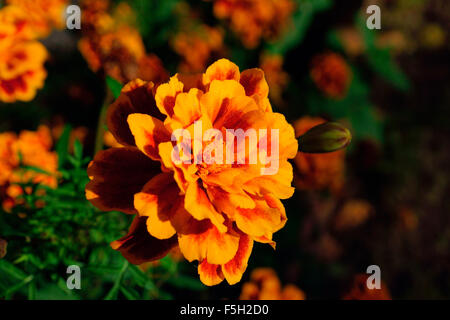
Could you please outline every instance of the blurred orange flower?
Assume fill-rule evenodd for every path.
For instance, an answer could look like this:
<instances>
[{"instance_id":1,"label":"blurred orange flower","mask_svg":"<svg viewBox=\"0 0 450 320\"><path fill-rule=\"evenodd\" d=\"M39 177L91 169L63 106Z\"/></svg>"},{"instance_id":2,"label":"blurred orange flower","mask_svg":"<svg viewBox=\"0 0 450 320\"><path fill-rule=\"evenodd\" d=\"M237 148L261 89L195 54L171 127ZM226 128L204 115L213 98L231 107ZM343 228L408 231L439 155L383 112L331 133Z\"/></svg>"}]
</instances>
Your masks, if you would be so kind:
<instances>
[{"instance_id":1,"label":"blurred orange flower","mask_svg":"<svg viewBox=\"0 0 450 320\"><path fill-rule=\"evenodd\" d=\"M28 101L34 98L36 91L42 87L46 76L46 72L43 65L47 57L47 52L44 46L39 42L32 40L35 35L34 30L34 26L28 23L27 16L19 7L7 6L0 10L0 101L7 102L14 102L17 100Z\"/></svg>"},{"instance_id":2,"label":"blurred orange flower","mask_svg":"<svg viewBox=\"0 0 450 320\"><path fill-rule=\"evenodd\" d=\"M27 19L33 26L33 29L36 33L38 37L45 37L51 32L52 28L63 28L65 24L65 10L68 4L68 0L7 0L7 4L9 4L20 8L26 13Z\"/></svg>"},{"instance_id":3,"label":"blurred orange flower","mask_svg":"<svg viewBox=\"0 0 450 320\"><path fill-rule=\"evenodd\" d=\"M318 55L313 58L310 73L312 79L319 89L323 91L326 96L335 99L342 99L346 94L351 81L352 74L348 65L340 55L330 52L332 53L327 53Z\"/></svg>"},{"instance_id":4,"label":"blurred orange flower","mask_svg":"<svg viewBox=\"0 0 450 320\"><path fill-rule=\"evenodd\" d=\"M162 82L168 80L168 75L162 64L161 60L154 54L146 54L146 50L141 36L137 29L133 26L135 18L132 8L127 3L119 3L114 11L117 16L111 16L108 11L109 7L109 1L101 0L86 0L82 2L83 11L82 16L82 23L87 24L83 31L83 35L78 44L78 48L90 67L95 72L100 71L106 75L110 76L122 83L138 78L156 83Z\"/></svg>"},{"instance_id":5,"label":"blurred orange flower","mask_svg":"<svg viewBox=\"0 0 450 320\"><path fill-rule=\"evenodd\" d=\"M270 97L273 102L279 107L283 106L282 95L283 91L288 83L289 79L288 73L283 70L283 56L275 54L270 54L266 53L261 56L260 63L260 68L264 71L269 87L271 88L270 93Z\"/></svg>"},{"instance_id":6,"label":"blurred orange flower","mask_svg":"<svg viewBox=\"0 0 450 320\"><path fill-rule=\"evenodd\" d=\"M338 192L342 187L344 178L345 156L345 150L337 150L339 151L321 154L311 154L300 152L297 155L294 160L296 167L296 175L295 184L298 189L319 189L330 188L331 191ZM327 122L324 119L305 116L297 120L294 124L296 137L300 136L313 127L325 122Z\"/></svg>"},{"instance_id":7,"label":"blurred orange flower","mask_svg":"<svg viewBox=\"0 0 450 320\"><path fill-rule=\"evenodd\" d=\"M285 285L283 289L279 279L273 269L269 268L257 268L252 271L250 278L250 282L244 283L242 287L242 291L239 299L242 300L305 300L306 296L302 290L292 284Z\"/></svg>"},{"instance_id":8,"label":"blurred orange flower","mask_svg":"<svg viewBox=\"0 0 450 320\"><path fill-rule=\"evenodd\" d=\"M295 9L295 3L291 0L261 0L257 1L251 0L214 0L214 13L217 18L222 19L228 19L232 30L240 36L245 46L249 48L253 48L257 46L262 38L270 41L278 37L289 25L291 16Z\"/></svg>"},{"instance_id":9,"label":"blurred orange flower","mask_svg":"<svg viewBox=\"0 0 450 320\"><path fill-rule=\"evenodd\" d=\"M126 147L109 149L98 153L88 168L88 174L91 180L86 189L87 199L102 210L117 210L132 214L138 214L126 236L112 243L112 247L120 251L131 263L138 264L161 258L178 245L186 260L199 260L198 271L202 282L207 285L215 285L226 279L231 285L240 281L253 247L253 241L275 245L271 235L283 227L287 219L284 207L280 200L291 197L294 190L291 186L292 168L287 159L296 156L297 144L293 129L281 114L273 113L268 98L268 87L261 69L251 69L240 72L236 65L224 58L208 67L204 74L186 76L178 74L156 88L153 84L139 80L132 81L123 88L120 96L108 110L107 118L108 127L117 141ZM261 175L262 164L217 164L173 162L170 154L175 144L171 140L171 134L178 128L193 129L195 120L202 120L203 132L212 127L221 131L228 129L279 129L279 171L273 175ZM197 158L198 154L191 154L191 159Z\"/></svg>"},{"instance_id":10,"label":"blurred orange flower","mask_svg":"<svg viewBox=\"0 0 450 320\"><path fill-rule=\"evenodd\" d=\"M184 29L176 34L172 42L173 47L175 52L182 56L183 60L179 67L179 71L187 73L192 72L199 72L203 70L214 55L219 56L223 49L223 35L221 30L205 25L199 25L187 30Z\"/></svg>"},{"instance_id":11,"label":"blurred orange flower","mask_svg":"<svg viewBox=\"0 0 450 320\"><path fill-rule=\"evenodd\" d=\"M343 296L343 300L391 300L390 293L385 283L381 281L380 289L368 289L367 284L368 274L357 274L354 278L351 288L348 293Z\"/></svg>"},{"instance_id":12,"label":"blurred orange flower","mask_svg":"<svg viewBox=\"0 0 450 320\"><path fill-rule=\"evenodd\" d=\"M0 175L0 185L6 189L6 194L8 198L4 199L4 204L8 208L21 201L16 198L22 194L24 190L17 184L31 182L37 184L42 184L54 188L57 184L57 157L56 153L51 151L52 143L52 138L49 128L45 126L40 126L37 131L23 131L18 135L8 132L0 134L0 167L2 172ZM34 167L43 170L50 174L42 173L27 169L22 169L20 165Z\"/></svg>"}]
</instances>

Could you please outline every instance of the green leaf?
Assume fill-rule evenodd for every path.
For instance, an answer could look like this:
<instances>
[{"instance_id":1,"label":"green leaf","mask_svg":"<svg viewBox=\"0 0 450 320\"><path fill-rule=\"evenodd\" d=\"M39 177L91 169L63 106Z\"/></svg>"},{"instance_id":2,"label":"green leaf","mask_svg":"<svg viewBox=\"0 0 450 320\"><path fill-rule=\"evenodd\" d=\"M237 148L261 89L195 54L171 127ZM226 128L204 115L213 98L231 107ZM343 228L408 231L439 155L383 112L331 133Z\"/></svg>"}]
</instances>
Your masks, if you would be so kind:
<instances>
[{"instance_id":1,"label":"green leaf","mask_svg":"<svg viewBox=\"0 0 450 320\"><path fill-rule=\"evenodd\" d=\"M76 139L74 143L74 153L75 159L80 160L81 162L83 151L83 146L81 142L77 139Z\"/></svg>"},{"instance_id":2,"label":"green leaf","mask_svg":"<svg viewBox=\"0 0 450 320\"><path fill-rule=\"evenodd\" d=\"M133 293L125 288L126 287L122 286L120 288L120 292L124 295L126 299L131 300L136 300L140 298L134 293Z\"/></svg>"},{"instance_id":3,"label":"green leaf","mask_svg":"<svg viewBox=\"0 0 450 320\"><path fill-rule=\"evenodd\" d=\"M408 79L396 63L389 49L390 48L380 48L376 45L375 40L376 30L371 30L366 27L365 18L361 15L357 15L356 23L363 37L364 42L367 49L367 58L369 66L381 77L386 81L395 87L406 92L410 87L410 83Z\"/></svg>"},{"instance_id":4,"label":"green leaf","mask_svg":"<svg viewBox=\"0 0 450 320\"><path fill-rule=\"evenodd\" d=\"M25 273L20 269L15 266L9 262L5 260L1 259L0 262L0 273L2 276L14 278L18 280L22 280L26 278L27 274Z\"/></svg>"},{"instance_id":5,"label":"green leaf","mask_svg":"<svg viewBox=\"0 0 450 320\"><path fill-rule=\"evenodd\" d=\"M106 77L106 82L109 89L112 93L115 99L119 97L122 88L122 84L120 82L113 78L109 76Z\"/></svg>"},{"instance_id":6,"label":"green leaf","mask_svg":"<svg viewBox=\"0 0 450 320\"><path fill-rule=\"evenodd\" d=\"M58 141L55 148L56 151L58 156L58 168L61 168L64 164L66 160L68 152L69 144L71 129L72 129L70 125L66 125L64 128L63 132Z\"/></svg>"},{"instance_id":7,"label":"green leaf","mask_svg":"<svg viewBox=\"0 0 450 320\"><path fill-rule=\"evenodd\" d=\"M34 279L33 275L31 275L27 277L20 282L7 289L4 293L0 293L0 296L4 296L6 299L10 299L12 294L13 294L19 290L23 287L30 283Z\"/></svg>"},{"instance_id":8,"label":"green leaf","mask_svg":"<svg viewBox=\"0 0 450 320\"><path fill-rule=\"evenodd\" d=\"M118 294L123 276L129 265L128 261L125 260L125 261L115 281L113 286L106 296L105 299L106 300L113 300L117 299Z\"/></svg>"}]
</instances>

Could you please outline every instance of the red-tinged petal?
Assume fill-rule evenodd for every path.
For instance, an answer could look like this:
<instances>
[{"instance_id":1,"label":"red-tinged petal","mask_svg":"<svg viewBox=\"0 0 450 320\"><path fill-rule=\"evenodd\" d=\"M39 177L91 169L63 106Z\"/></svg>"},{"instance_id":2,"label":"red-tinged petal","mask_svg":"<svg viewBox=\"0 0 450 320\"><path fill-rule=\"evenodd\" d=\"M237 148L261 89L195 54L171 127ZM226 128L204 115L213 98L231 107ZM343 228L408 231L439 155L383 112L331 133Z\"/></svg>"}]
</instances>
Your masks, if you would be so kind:
<instances>
[{"instance_id":1,"label":"red-tinged petal","mask_svg":"<svg viewBox=\"0 0 450 320\"><path fill-rule=\"evenodd\" d=\"M293 172L292 165L287 161L283 161L280 165L278 172L274 175L265 175L259 176L245 183L243 187L244 190L249 193L261 197L266 194L270 193L278 198L283 199L288 199L294 194L295 188L291 187L291 182L293 179Z\"/></svg>"},{"instance_id":2,"label":"red-tinged petal","mask_svg":"<svg viewBox=\"0 0 450 320\"><path fill-rule=\"evenodd\" d=\"M249 235L257 237L267 235L279 230L278 228L282 221L283 212L278 208L272 208L267 204L265 199L255 199L256 207L253 209L246 209L238 208L235 216L237 227L243 232Z\"/></svg>"},{"instance_id":3,"label":"red-tinged petal","mask_svg":"<svg viewBox=\"0 0 450 320\"><path fill-rule=\"evenodd\" d=\"M214 80L232 80L239 81L240 77L239 67L237 65L226 59L220 59L208 67L204 75L203 80L204 85L208 85Z\"/></svg>"},{"instance_id":4,"label":"red-tinged petal","mask_svg":"<svg viewBox=\"0 0 450 320\"><path fill-rule=\"evenodd\" d=\"M185 93L186 92L190 91L192 88L196 88L200 90L205 91L205 88L203 84L203 75L202 73L198 73L196 74L178 74L178 78L184 85L183 89Z\"/></svg>"},{"instance_id":5,"label":"red-tinged petal","mask_svg":"<svg viewBox=\"0 0 450 320\"><path fill-rule=\"evenodd\" d=\"M246 95L249 96L258 95L262 98L266 98L269 92L269 88L264 76L264 72L261 69L256 68L252 69L245 70L241 73L240 78L240 82L245 89Z\"/></svg>"},{"instance_id":6,"label":"red-tinged petal","mask_svg":"<svg viewBox=\"0 0 450 320\"><path fill-rule=\"evenodd\" d=\"M115 250L120 251L123 256L132 264L139 264L160 259L167 255L171 249L177 245L177 240L176 236L165 240L160 240L149 235L146 225L147 217L135 217L127 235L111 243L111 247Z\"/></svg>"},{"instance_id":7,"label":"red-tinged petal","mask_svg":"<svg viewBox=\"0 0 450 320\"><path fill-rule=\"evenodd\" d=\"M174 114L172 119L180 123L183 128L188 126L194 122L194 121L199 119L201 115L200 104L199 100L204 93L198 89L194 88L186 93L184 92L177 95L175 105L173 109Z\"/></svg>"},{"instance_id":8,"label":"red-tinged petal","mask_svg":"<svg viewBox=\"0 0 450 320\"><path fill-rule=\"evenodd\" d=\"M226 80L222 81L214 80L210 85L209 91L203 95L200 101L202 113L203 115L207 115L211 122L214 123L219 114L226 112L230 104L230 100L235 97L245 97L245 91L241 84L236 81L232 80Z\"/></svg>"},{"instance_id":9,"label":"red-tinged petal","mask_svg":"<svg viewBox=\"0 0 450 320\"><path fill-rule=\"evenodd\" d=\"M155 98L157 107L159 108L160 112L170 117L174 116L173 115L173 109L175 105L176 98L179 93L183 92L183 87L184 87L183 83L178 80L178 75L174 75L176 76L171 77L169 82L162 84L157 88Z\"/></svg>"},{"instance_id":10,"label":"red-tinged petal","mask_svg":"<svg viewBox=\"0 0 450 320\"><path fill-rule=\"evenodd\" d=\"M224 276L221 270L221 266L219 265L213 264L209 264L205 258L198 266L198 273L200 277L201 282L207 286L211 286L216 285L222 282L224 278Z\"/></svg>"},{"instance_id":11,"label":"red-tinged petal","mask_svg":"<svg viewBox=\"0 0 450 320\"><path fill-rule=\"evenodd\" d=\"M219 187L215 186L209 186L206 190L209 197L215 208L220 212L227 214L227 216L231 218L233 217L237 207L251 209L255 208L255 203L252 198L243 192L228 192Z\"/></svg>"},{"instance_id":12,"label":"red-tinged petal","mask_svg":"<svg viewBox=\"0 0 450 320\"><path fill-rule=\"evenodd\" d=\"M130 114L137 113L141 113L150 115L155 118L162 120L164 117L157 108L153 94L153 82L145 82L138 79L133 81L132 81L123 87L120 95L112 105L108 108L107 115L107 124L108 128L120 144L130 146L134 146L135 144L134 138L127 123L127 119Z\"/></svg>"},{"instance_id":13,"label":"red-tinged petal","mask_svg":"<svg viewBox=\"0 0 450 320\"><path fill-rule=\"evenodd\" d=\"M91 180L86 187L86 195L88 200L99 209L103 211L109 211L116 210L131 214L136 213L133 203L134 194L140 191L145 184L154 176L160 172L160 164L150 159L135 147L126 147L122 148L113 148L99 152L89 166L87 172Z\"/></svg>"},{"instance_id":14,"label":"red-tinged petal","mask_svg":"<svg viewBox=\"0 0 450 320\"><path fill-rule=\"evenodd\" d=\"M198 220L202 220L206 219L210 220L213 225L216 226L221 233L226 232L227 228L224 224L225 219L221 213L217 212L204 190L200 185L201 181L197 180L189 184L186 191L185 200L185 208L194 218Z\"/></svg>"},{"instance_id":15,"label":"red-tinged petal","mask_svg":"<svg viewBox=\"0 0 450 320\"><path fill-rule=\"evenodd\" d=\"M151 179L143 188L141 192L135 194L134 201L134 205L140 216L148 216L147 227L150 234L159 239L166 239L171 237L178 231L180 232L185 224L187 223L190 216L184 209L184 197L180 195L180 191L171 173L162 173Z\"/></svg>"},{"instance_id":16,"label":"red-tinged petal","mask_svg":"<svg viewBox=\"0 0 450 320\"><path fill-rule=\"evenodd\" d=\"M178 235L178 239L181 251L186 259L191 262L194 260L202 261L205 259L212 264L223 264L231 260L237 252L239 244L239 236L234 234L226 233L220 233L215 226L211 224L208 220L198 221L193 219L184 231Z\"/></svg>"},{"instance_id":17,"label":"red-tinged petal","mask_svg":"<svg viewBox=\"0 0 450 320\"><path fill-rule=\"evenodd\" d=\"M252 251L253 245L253 241L250 237L246 235L242 235L240 238L238 252L237 250L236 254L233 259L222 266L222 271L228 283L231 285L238 283L241 279L243 274L247 267L248 261Z\"/></svg>"},{"instance_id":18,"label":"red-tinged petal","mask_svg":"<svg viewBox=\"0 0 450 320\"><path fill-rule=\"evenodd\" d=\"M129 127L134 137L137 147L144 153L154 160L160 160L158 145L162 143L170 141L171 136L169 131L165 127L162 121L145 114L136 113L134 114L130 114L127 119Z\"/></svg>"}]
</instances>

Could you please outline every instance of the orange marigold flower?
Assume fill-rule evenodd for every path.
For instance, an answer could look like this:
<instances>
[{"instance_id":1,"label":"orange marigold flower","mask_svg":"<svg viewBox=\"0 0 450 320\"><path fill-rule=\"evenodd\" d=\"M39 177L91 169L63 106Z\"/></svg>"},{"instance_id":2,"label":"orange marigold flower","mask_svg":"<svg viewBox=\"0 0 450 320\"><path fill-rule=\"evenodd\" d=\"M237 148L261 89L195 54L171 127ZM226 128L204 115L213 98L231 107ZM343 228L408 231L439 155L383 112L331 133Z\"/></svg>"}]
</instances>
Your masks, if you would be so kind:
<instances>
[{"instance_id":1,"label":"orange marigold flower","mask_svg":"<svg viewBox=\"0 0 450 320\"><path fill-rule=\"evenodd\" d=\"M7 0L7 3L21 8L27 15L28 20L33 26L34 32L40 37L48 35L53 28L57 28L62 29L65 25L65 10L68 4L68 0Z\"/></svg>"},{"instance_id":2,"label":"orange marigold flower","mask_svg":"<svg viewBox=\"0 0 450 320\"><path fill-rule=\"evenodd\" d=\"M242 287L242 291L239 299L242 300L305 300L306 297L303 291L294 285L293 284L289 284L282 288L279 278L273 269L269 268L258 268L253 270L250 277L250 282L244 283Z\"/></svg>"},{"instance_id":3,"label":"orange marigold flower","mask_svg":"<svg viewBox=\"0 0 450 320\"><path fill-rule=\"evenodd\" d=\"M26 14L20 8L12 6L6 6L0 10L0 101L7 102L14 102L17 100L28 101L34 98L36 91L42 87L46 76L46 72L43 65L47 57L47 52L44 46L39 42L32 40L34 36L34 31L33 26L29 24Z\"/></svg>"},{"instance_id":4,"label":"orange marigold flower","mask_svg":"<svg viewBox=\"0 0 450 320\"><path fill-rule=\"evenodd\" d=\"M346 94L351 81L352 74L348 65L342 57L335 53L325 53L314 57L312 61L312 66L310 72L310 76L319 89L323 91L329 98L339 99L343 98Z\"/></svg>"},{"instance_id":5,"label":"orange marigold flower","mask_svg":"<svg viewBox=\"0 0 450 320\"><path fill-rule=\"evenodd\" d=\"M380 289L374 288L370 290L367 285L368 274L357 274L354 278L352 283L351 288L348 293L343 296L343 300L391 300L390 293L385 283L381 281Z\"/></svg>"},{"instance_id":6,"label":"orange marigold flower","mask_svg":"<svg viewBox=\"0 0 450 320\"><path fill-rule=\"evenodd\" d=\"M263 37L267 40L272 40L279 36L286 29L289 24L291 16L295 9L295 3L291 0L261 0L257 1L251 0L214 0L214 14L221 19L228 19L230 23L232 30L240 36L245 46L249 48L255 48Z\"/></svg>"},{"instance_id":7,"label":"orange marigold flower","mask_svg":"<svg viewBox=\"0 0 450 320\"><path fill-rule=\"evenodd\" d=\"M1 52L0 53L0 84L0 101L9 102L13 102L17 100L26 101L32 100L35 96L38 89L42 88L47 74L43 66L47 56L47 51L43 45L36 41L31 41L27 42L20 42Z\"/></svg>"},{"instance_id":8,"label":"orange marigold flower","mask_svg":"<svg viewBox=\"0 0 450 320\"><path fill-rule=\"evenodd\" d=\"M291 185L293 171L287 159L295 157L298 148L293 129L281 114L273 113L268 98L268 87L261 69L251 69L240 72L236 65L224 58L209 66L204 74L186 76L176 74L168 82L155 87L153 83L136 80L129 83L123 88L120 96L109 109L107 115L108 128L122 147L105 150L98 153L88 168L88 174L91 180L86 189L87 199L102 210L116 210L137 215L127 235L111 244L113 248L118 250L132 263L139 264L161 258L178 244L184 257L190 261L199 260L198 270L201 281L207 285L215 285L225 279L231 284L237 283L245 270L255 241L274 245L272 234L284 226L287 219L284 207L280 200L291 197L294 190ZM173 161L172 155L175 142L171 141L171 135L178 129L194 130L198 119L202 121L201 137L207 129L213 128L222 132L226 129L270 129L279 129L279 157L279 171L273 175L262 175L260 170L267 167L260 162L255 164L217 164L195 163L200 153L191 149L191 163ZM245 160L251 155L245 152ZM205 150L211 144L204 144Z\"/></svg>"},{"instance_id":9,"label":"orange marigold flower","mask_svg":"<svg viewBox=\"0 0 450 320\"><path fill-rule=\"evenodd\" d=\"M99 71L114 78L122 83L138 78L156 83L160 83L168 80L168 75L160 59L155 54L146 54L145 47L141 36L138 31L133 25L135 15L130 6L126 4L119 4L115 10L115 15L120 15L121 19L116 19L108 13L109 5L109 1L99 0L84 0L82 4L83 11L82 11L83 35L78 44L79 49L91 69L95 72Z\"/></svg>"},{"instance_id":10,"label":"orange marigold flower","mask_svg":"<svg viewBox=\"0 0 450 320\"><path fill-rule=\"evenodd\" d=\"M8 208L17 203L16 198L23 193L23 189L16 184L21 183L26 183L31 182L37 184L42 184L54 188L57 184L57 157L56 153L51 151L52 143L52 138L49 128L45 126L40 126L37 131L22 131L18 136L8 132L0 134L0 168L4 169L0 175L0 185L6 188L7 199L3 199L4 208ZM50 174L41 173L30 170L21 169L20 164L39 168Z\"/></svg>"},{"instance_id":11,"label":"orange marigold flower","mask_svg":"<svg viewBox=\"0 0 450 320\"><path fill-rule=\"evenodd\" d=\"M260 61L260 68L264 71L269 87L271 88L270 93L270 97L273 102L278 106L283 106L282 95L283 91L287 84L289 80L289 76L283 69L283 58L281 55L273 54L262 54Z\"/></svg>"},{"instance_id":12,"label":"orange marigold flower","mask_svg":"<svg viewBox=\"0 0 450 320\"><path fill-rule=\"evenodd\" d=\"M342 187L344 178L345 156L345 150L337 150L339 151L321 154L313 154L298 152L298 153L294 160L296 167L296 176L295 183L297 188L302 189L319 189L328 188L337 193ZM309 117L302 117L294 123L296 137L300 136L313 127L326 122L325 119Z\"/></svg>"},{"instance_id":13,"label":"orange marigold flower","mask_svg":"<svg viewBox=\"0 0 450 320\"><path fill-rule=\"evenodd\" d=\"M28 16L23 10L18 7L14 6L6 6L0 10L0 52L6 49L16 42L18 41L34 39L36 35L32 25L28 20Z\"/></svg>"},{"instance_id":14,"label":"orange marigold flower","mask_svg":"<svg viewBox=\"0 0 450 320\"><path fill-rule=\"evenodd\" d=\"M199 72L205 68L207 64L213 56L218 56L223 50L223 33L219 29L207 26L208 25L199 25L187 30L184 29L176 34L172 42L172 46L175 52L183 57L183 61L178 68L182 72Z\"/></svg>"}]
</instances>

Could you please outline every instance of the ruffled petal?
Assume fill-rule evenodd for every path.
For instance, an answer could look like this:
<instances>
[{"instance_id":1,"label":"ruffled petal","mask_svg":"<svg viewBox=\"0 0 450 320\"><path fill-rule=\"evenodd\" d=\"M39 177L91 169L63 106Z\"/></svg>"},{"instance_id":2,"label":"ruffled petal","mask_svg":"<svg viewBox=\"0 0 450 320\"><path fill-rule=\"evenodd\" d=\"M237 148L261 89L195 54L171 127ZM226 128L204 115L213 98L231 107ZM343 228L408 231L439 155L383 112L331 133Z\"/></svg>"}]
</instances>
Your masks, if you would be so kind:
<instances>
[{"instance_id":1,"label":"ruffled petal","mask_svg":"<svg viewBox=\"0 0 450 320\"><path fill-rule=\"evenodd\" d=\"M140 216L148 216L147 227L150 234L159 239L166 239L172 237L177 231L181 231L184 224L189 220L189 215L184 209L184 197L179 195L180 191L177 185L173 179L173 175L169 173L161 173L150 180L143 188L141 192L134 195L134 205Z\"/></svg>"},{"instance_id":2,"label":"ruffled petal","mask_svg":"<svg viewBox=\"0 0 450 320\"><path fill-rule=\"evenodd\" d=\"M169 82L162 84L157 88L155 98L157 106L162 114L164 114L169 117L173 117L173 109L175 105L176 98L179 93L183 92L183 87L184 87L183 83L178 80L178 76L176 75L171 77Z\"/></svg>"},{"instance_id":3,"label":"ruffled petal","mask_svg":"<svg viewBox=\"0 0 450 320\"><path fill-rule=\"evenodd\" d=\"M111 247L115 250L120 251L123 256L132 264L141 264L145 262L157 260L163 258L171 249L177 245L177 237L175 236L169 239L164 240L160 240L149 235L146 225L147 217L135 217L130 227L128 234L121 238L111 243Z\"/></svg>"},{"instance_id":4,"label":"ruffled petal","mask_svg":"<svg viewBox=\"0 0 450 320\"><path fill-rule=\"evenodd\" d=\"M240 238L238 250L232 260L228 262L222 266L222 271L228 283L231 285L238 283L241 279L243 274L247 267L248 261L252 251L253 245L253 241L250 237L246 235L242 235Z\"/></svg>"},{"instance_id":5,"label":"ruffled petal","mask_svg":"<svg viewBox=\"0 0 450 320\"><path fill-rule=\"evenodd\" d=\"M225 219L224 219L223 215L216 211L209 198L204 190L200 185L201 181L197 180L196 182L189 183L189 186L187 188L185 198L185 208L195 219L200 220L209 219L213 225L215 225L221 233L226 232L227 228L224 224Z\"/></svg>"},{"instance_id":6,"label":"ruffled petal","mask_svg":"<svg viewBox=\"0 0 450 320\"><path fill-rule=\"evenodd\" d=\"M249 209L253 209L255 207L255 203L253 199L244 192L237 192L239 191L232 192L228 192L217 186L209 186L206 190L209 198L210 198L212 203L217 210L226 214L231 219L234 215L237 207Z\"/></svg>"},{"instance_id":7,"label":"ruffled petal","mask_svg":"<svg viewBox=\"0 0 450 320\"><path fill-rule=\"evenodd\" d=\"M137 212L133 204L134 194L140 191L145 184L154 176L160 172L160 164L150 159L135 147L125 147L123 148L112 148L99 152L89 166L87 172L91 180L86 187L86 197L96 207L103 211L111 211L116 210L132 214Z\"/></svg>"},{"instance_id":8,"label":"ruffled petal","mask_svg":"<svg viewBox=\"0 0 450 320\"><path fill-rule=\"evenodd\" d=\"M235 216L237 227L246 234L257 237L266 236L280 229L280 225L285 221L285 217L284 206L282 210L279 204L274 202L274 198L267 195L262 199L255 199L256 207L253 209L246 209L238 208Z\"/></svg>"},{"instance_id":9,"label":"ruffled petal","mask_svg":"<svg viewBox=\"0 0 450 320\"><path fill-rule=\"evenodd\" d=\"M177 95L175 105L173 109L174 114L172 119L178 122L183 128L188 126L196 120L200 118L201 114L199 100L203 94L201 90L194 88L186 93L181 93Z\"/></svg>"},{"instance_id":10,"label":"ruffled petal","mask_svg":"<svg viewBox=\"0 0 450 320\"><path fill-rule=\"evenodd\" d=\"M278 198L283 199L288 199L294 194L295 188L291 187L291 182L293 179L293 169L291 164L287 161L283 161L280 165L278 171L275 175L263 175L256 177L245 183L243 189L251 194L258 196L263 196L268 193L272 194Z\"/></svg>"},{"instance_id":11,"label":"ruffled petal","mask_svg":"<svg viewBox=\"0 0 450 320\"><path fill-rule=\"evenodd\" d=\"M134 138L127 123L127 119L130 114L137 113L147 114L162 121L164 117L159 111L156 105L152 90L153 90L154 86L152 82L147 82L137 79L130 82L123 87L120 95L112 105L108 108L107 115L107 125L109 130L120 144L128 146L134 146L135 144Z\"/></svg>"},{"instance_id":12,"label":"ruffled petal","mask_svg":"<svg viewBox=\"0 0 450 320\"><path fill-rule=\"evenodd\" d=\"M223 264L231 260L237 252L239 244L239 236L234 234L226 233L220 233L216 227L207 220L199 221L194 221L189 222L189 229L178 235L178 239L181 251L186 259L191 262L194 260L202 261L207 258L208 263L215 264Z\"/></svg>"},{"instance_id":13,"label":"ruffled petal","mask_svg":"<svg viewBox=\"0 0 450 320\"><path fill-rule=\"evenodd\" d=\"M232 80L225 80L223 81L213 80L211 84L208 92L203 95L200 101L201 105L202 114L207 115L210 120L213 124L220 113L226 112L229 107L231 99L235 97L245 96L245 91L243 87L239 82Z\"/></svg>"},{"instance_id":14,"label":"ruffled petal","mask_svg":"<svg viewBox=\"0 0 450 320\"><path fill-rule=\"evenodd\" d=\"M248 69L243 71L240 76L240 81L241 85L245 88L246 95L249 96L258 95L262 98L266 98L269 92L269 88L264 76L264 72L261 69L255 68L253 69Z\"/></svg>"},{"instance_id":15,"label":"ruffled petal","mask_svg":"<svg viewBox=\"0 0 450 320\"><path fill-rule=\"evenodd\" d=\"M218 284L222 282L224 278L224 276L221 270L221 266L219 265L213 264L209 264L205 258L198 266L198 273L200 277L201 282L206 285L209 286L213 286Z\"/></svg>"},{"instance_id":16,"label":"ruffled petal","mask_svg":"<svg viewBox=\"0 0 450 320\"><path fill-rule=\"evenodd\" d=\"M158 147L160 144L171 140L171 134L165 127L162 121L149 115L138 113L129 115L127 120L137 146L142 152L154 160L158 160L160 159Z\"/></svg>"},{"instance_id":17,"label":"ruffled petal","mask_svg":"<svg viewBox=\"0 0 450 320\"><path fill-rule=\"evenodd\" d=\"M239 81L240 77L239 67L237 65L226 59L220 59L208 67L204 75L203 79L203 83L206 85L210 84L214 80L232 80Z\"/></svg>"}]
</instances>

